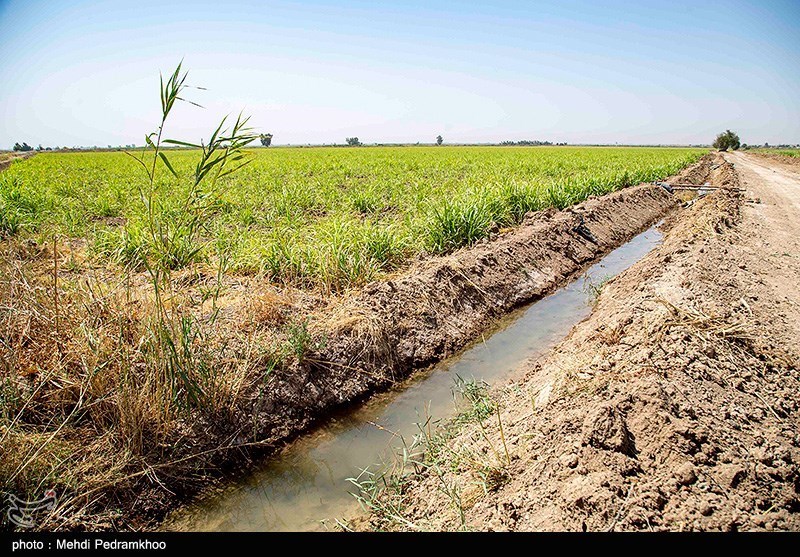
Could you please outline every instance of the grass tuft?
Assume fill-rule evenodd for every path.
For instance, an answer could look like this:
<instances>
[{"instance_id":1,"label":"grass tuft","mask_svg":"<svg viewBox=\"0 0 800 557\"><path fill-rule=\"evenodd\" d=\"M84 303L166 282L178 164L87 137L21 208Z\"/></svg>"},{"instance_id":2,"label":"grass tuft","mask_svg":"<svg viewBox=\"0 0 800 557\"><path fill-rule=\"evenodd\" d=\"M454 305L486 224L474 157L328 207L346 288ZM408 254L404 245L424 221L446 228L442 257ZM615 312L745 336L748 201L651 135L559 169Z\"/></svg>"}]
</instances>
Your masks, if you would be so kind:
<instances>
[{"instance_id":1,"label":"grass tuft","mask_svg":"<svg viewBox=\"0 0 800 557\"><path fill-rule=\"evenodd\" d=\"M443 253L455 250L461 247L470 245L487 236L493 223L491 207L486 200L481 198L461 201L445 200L442 204L432 207L430 221L427 231L427 246L433 253Z\"/></svg>"}]
</instances>

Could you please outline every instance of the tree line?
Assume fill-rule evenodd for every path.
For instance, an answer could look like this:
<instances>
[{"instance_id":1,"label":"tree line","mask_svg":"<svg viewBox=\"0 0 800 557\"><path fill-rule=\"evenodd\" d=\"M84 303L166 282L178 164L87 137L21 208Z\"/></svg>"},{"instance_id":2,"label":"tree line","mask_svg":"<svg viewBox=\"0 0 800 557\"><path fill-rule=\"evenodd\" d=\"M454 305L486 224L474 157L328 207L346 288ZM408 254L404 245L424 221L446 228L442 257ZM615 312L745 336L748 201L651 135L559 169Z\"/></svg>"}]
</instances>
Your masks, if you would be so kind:
<instances>
[{"instance_id":1,"label":"tree line","mask_svg":"<svg viewBox=\"0 0 800 557\"><path fill-rule=\"evenodd\" d=\"M711 147L721 151L745 149L751 146L741 143L739 135L729 129L717 135ZM567 142L553 142L545 140L521 140L517 141L506 140L499 143L500 146L567 146ZM35 148L25 142L16 142L13 147L13 151L23 152L34 151L50 151L54 148L40 146ZM272 132L258 135L259 141L263 147L271 147L273 136ZM346 137L345 146L364 146L358 137ZM436 135L435 144L441 146L444 142L443 135ZM135 144L124 146L128 149L136 148ZM115 149L110 144L107 149ZM765 143L764 147L769 147L769 143ZM90 149L99 149L96 145ZM85 147L75 147L81 150ZM55 151L61 148L56 146Z\"/></svg>"}]
</instances>

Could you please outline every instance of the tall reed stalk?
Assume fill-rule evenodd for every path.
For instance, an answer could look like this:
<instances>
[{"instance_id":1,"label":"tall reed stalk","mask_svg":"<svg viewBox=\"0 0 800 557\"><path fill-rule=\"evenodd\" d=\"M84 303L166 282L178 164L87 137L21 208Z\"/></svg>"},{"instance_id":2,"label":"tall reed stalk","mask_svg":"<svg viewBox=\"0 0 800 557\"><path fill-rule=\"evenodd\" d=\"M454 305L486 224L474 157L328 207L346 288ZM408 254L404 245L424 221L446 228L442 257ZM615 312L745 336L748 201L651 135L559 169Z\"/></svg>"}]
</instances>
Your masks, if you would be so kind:
<instances>
[{"instance_id":1,"label":"tall reed stalk","mask_svg":"<svg viewBox=\"0 0 800 557\"><path fill-rule=\"evenodd\" d=\"M226 127L227 117L223 118L207 142L196 143L164 138L165 125L178 100L201 106L181 96L190 86L186 84L187 74L180 63L166 81L161 75L160 84L161 119L156 131L145 135L145 150L138 156L128 153L141 167L147 180L138 186L139 198L145 209L148 246L142 257L154 295L155 318L152 329L150 351L158 369L162 369L171 388L174 402L181 406L187 403L193 407L205 402L204 384L212 370L197 350L197 346L203 344L202 331L195 317L181 308L179 291L172 278L172 271L184 267L201 258L207 243L202 236L204 224L209 221L220 196L219 181L244 167L250 161L243 148L258 137L247 124L249 119L239 115L232 126ZM166 195L158 178L159 161L176 180L181 178L165 152L165 145L200 150L200 158L179 201L177 211L166 211ZM218 259L218 265L225 265L225 257Z\"/></svg>"}]
</instances>

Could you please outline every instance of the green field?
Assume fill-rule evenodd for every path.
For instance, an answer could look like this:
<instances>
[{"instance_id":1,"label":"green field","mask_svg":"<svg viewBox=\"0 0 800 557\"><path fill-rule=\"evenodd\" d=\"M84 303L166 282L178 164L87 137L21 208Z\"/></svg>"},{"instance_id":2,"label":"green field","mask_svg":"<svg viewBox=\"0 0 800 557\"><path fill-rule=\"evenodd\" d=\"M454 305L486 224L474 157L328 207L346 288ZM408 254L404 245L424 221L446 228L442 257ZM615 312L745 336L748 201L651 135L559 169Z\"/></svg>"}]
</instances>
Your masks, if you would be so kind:
<instances>
[{"instance_id":1,"label":"green field","mask_svg":"<svg viewBox=\"0 0 800 557\"><path fill-rule=\"evenodd\" d=\"M274 281L337 290L357 285L397 266L413 254L447 252L485 237L495 225L502 227L518 224L526 212L553 206L563 208L587 198L636 183L664 178L697 159L706 151L700 149L662 148L373 147L369 148L277 148L252 150L252 162L238 173L220 181L214 191L199 192L206 200L200 237L182 237L180 232L190 180L177 179L161 167L153 209L156 221L170 238L169 263L173 269L205 260L215 262L224 256L227 272L261 274ZM53 235L84 239L92 259L140 268L152 250L146 233L147 213L138 190L146 182L134 159L122 152L89 152L85 153L45 153L12 165L0 175L0 235ZM199 152L183 150L168 153L172 164L180 177L190 176Z\"/></svg>"}]
</instances>

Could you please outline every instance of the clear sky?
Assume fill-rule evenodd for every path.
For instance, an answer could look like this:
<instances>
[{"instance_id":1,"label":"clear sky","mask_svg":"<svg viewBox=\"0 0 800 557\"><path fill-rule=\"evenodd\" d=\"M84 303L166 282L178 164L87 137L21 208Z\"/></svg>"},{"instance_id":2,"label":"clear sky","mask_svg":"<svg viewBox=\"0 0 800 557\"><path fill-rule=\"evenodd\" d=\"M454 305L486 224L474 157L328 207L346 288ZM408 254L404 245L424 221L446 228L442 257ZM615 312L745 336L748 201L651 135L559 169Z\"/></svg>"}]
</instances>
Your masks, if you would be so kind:
<instances>
[{"instance_id":1,"label":"clear sky","mask_svg":"<svg viewBox=\"0 0 800 557\"><path fill-rule=\"evenodd\" d=\"M158 70L169 71L183 57L192 83L209 89L190 93L205 109L181 105L167 134L187 141L205 137L220 116L244 109L257 129L275 134L274 143L342 143L347 136L357 136L364 142L431 142L438 133L450 142L493 142L508 139L548 139L552 141L619 143L709 143L716 132L732 127L746 143L800 143L800 1L618 1L497 2L308 0L299 2L197 0L181 2L70 0L0 0L0 148L8 148L16 141L48 145L140 144L158 120Z\"/></svg>"}]
</instances>

